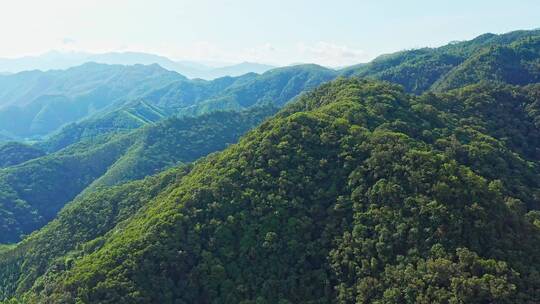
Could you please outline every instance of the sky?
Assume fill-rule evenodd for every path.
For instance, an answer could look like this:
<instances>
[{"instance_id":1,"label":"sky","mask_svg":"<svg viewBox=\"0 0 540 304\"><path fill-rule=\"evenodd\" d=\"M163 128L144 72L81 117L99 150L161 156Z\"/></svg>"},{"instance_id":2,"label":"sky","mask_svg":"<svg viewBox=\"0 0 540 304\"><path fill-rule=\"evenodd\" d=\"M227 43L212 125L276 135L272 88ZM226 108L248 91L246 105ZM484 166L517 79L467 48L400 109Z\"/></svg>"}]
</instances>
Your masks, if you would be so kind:
<instances>
[{"instance_id":1,"label":"sky","mask_svg":"<svg viewBox=\"0 0 540 304\"><path fill-rule=\"evenodd\" d=\"M311 62L336 67L366 62L381 54L425 46L434 47L458 40L466 40L487 32L502 33L519 29L534 29L540 27L540 0L405 0L326 0L220 0L23 0L0 0L0 57L18 57L38 54L53 50L99 53L113 51L139 51L163 55L176 60L189 60L227 62L233 63L246 61L280 65Z\"/></svg>"}]
</instances>

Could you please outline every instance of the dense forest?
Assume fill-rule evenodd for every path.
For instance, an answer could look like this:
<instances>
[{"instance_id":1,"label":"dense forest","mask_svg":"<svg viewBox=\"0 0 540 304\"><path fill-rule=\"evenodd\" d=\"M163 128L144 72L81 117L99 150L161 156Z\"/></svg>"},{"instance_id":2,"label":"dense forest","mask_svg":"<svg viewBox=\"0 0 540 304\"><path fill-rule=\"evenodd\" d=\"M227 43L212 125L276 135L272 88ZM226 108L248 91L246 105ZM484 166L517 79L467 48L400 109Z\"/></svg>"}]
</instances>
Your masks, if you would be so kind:
<instances>
[{"instance_id":1,"label":"dense forest","mask_svg":"<svg viewBox=\"0 0 540 304\"><path fill-rule=\"evenodd\" d=\"M305 95L223 152L199 161L169 184L160 180L168 174L141 181L156 192L141 198L139 211L119 217L127 206L117 207L107 216L100 216L103 208L81 200L62 213L59 219L69 225L113 217L98 232L91 223L76 236L53 237L61 228L56 220L20 244L21 249L3 252L4 260L15 261L4 266L6 282L19 282L3 291L7 294L19 294L25 302L187 303L314 302L446 303L450 302L521 303L540 301L539 259L538 175L537 156L539 129L535 123L537 116L533 109L538 101L530 89L498 84L478 84L442 94L407 95L399 86L371 81L340 79ZM102 192L111 206L122 205L126 198L120 187ZM40 242L59 244L54 252L40 253ZM83 220L66 216L67 211L85 215ZM523 143L520 138L529 137L534 140Z\"/></svg>"},{"instance_id":2,"label":"dense forest","mask_svg":"<svg viewBox=\"0 0 540 304\"><path fill-rule=\"evenodd\" d=\"M516 31L501 35L485 34L469 41L455 42L439 48L425 48L405 51L381 56L369 63L346 68L341 71L341 75L366 77L389 81L403 86L407 92L419 94L429 90L435 90L440 91L469 85L484 80L490 80L522 85L538 82L538 65L540 30L533 31Z\"/></svg>"},{"instance_id":3,"label":"dense forest","mask_svg":"<svg viewBox=\"0 0 540 304\"><path fill-rule=\"evenodd\" d=\"M442 47L405 51L376 58L373 62L335 71L311 64L209 81L180 79L137 95L82 120L70 123L35 145L11 143L0 146L0 225L0 265L0 303L462 303L540 303L540 31L519 31L501 35L486 34L470 41L452 43Z\"/></svg>"},{"instance_id":4,"label":"dense forest","mask_svg":"<svg viewBox=\"0 0 540 304\"><path fill-rule=\"evenodd\" d=\"M98 191L81 195L59 213L57 217L46 226L24 240L13 250L7 246L0 262L0 267L4 270L0 281L2 288L0 295L3 299L17 290L27 290L49 267L56 267L56 261L64 261L64 255L71 255L70 251L89 250L95 244L99 244L104 238L104 234L134 214L140 208L166 188L176 183L190 170L190 166L180 166L143 180L130 182Z\"/></svg>"},{"instance_id":5,"label":"dense forest","mask_svg":"<svg viewBox=\"0 0 540 304\"><path fill-rule=\"evenodd\" d=\"M193 161L210 153L223 149L229 144L235 143L241 135L275 112L273 107L258 107L241 112L217 112L197 117L173 118L127 133L121 133L98 137L72 145L67 148L0 171L0 243L19 241L21 237L39 228L54 218L61 208L83 191L91 191L100 186L110 186L131 180L139 179L180 163Z\"/></svg>"}]
</instances>

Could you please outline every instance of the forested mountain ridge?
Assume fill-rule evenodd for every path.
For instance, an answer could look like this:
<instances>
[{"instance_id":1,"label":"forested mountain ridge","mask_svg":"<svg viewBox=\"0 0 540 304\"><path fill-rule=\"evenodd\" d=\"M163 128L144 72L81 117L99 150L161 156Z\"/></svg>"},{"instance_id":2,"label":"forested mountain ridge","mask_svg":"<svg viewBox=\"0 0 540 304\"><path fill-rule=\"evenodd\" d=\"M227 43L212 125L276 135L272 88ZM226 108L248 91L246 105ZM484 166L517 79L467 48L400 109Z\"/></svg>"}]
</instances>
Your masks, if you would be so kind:
<instances>
[{"instance_id":1,"label":"forested mountain ridge","mask_svg":"<svg viewBox=\"0 0 540 304\"><path fill-rule=\"evenodd\" d=\"M270 104L277 107L281 107L288 102L301 93L315 88L321 84L331 80L339 75L336 71L313 64L304 64L274 69L238 85L233 85L222 92L217 96L213 97L181 111L182 114L186 114L195 115L223 109L234 110L244 109L255 105Z\"/></svg>"},{"instance_id":2,"label":"forested mountain ridge","mask_svg":"<svg viewBox=\"0 0 540 304\"><path fill-rule=\"evenodd\" d=\"M281 107L286 103L303 93L312 89L323 83L336 77L337 73L329 69L315 65L298 65L273 70L261 75L251 73L238 77L225 77L210 81L194 80L189 82L183 81L178 81L148 93L122 107L67 126L47 140L42 144L50 151L54 151L85 138L103 134L118 130L128 130L156 122L164 118L172 116L196 116L217 111L239 111L260 106Z\"/></svg>"},{"instance_id":3,"label":"forested mountain ridge","mask_svg":"<svg viewBox=\"0 0 540 304\"><path fill-rule=\"evenodd\" d=\"M122 106L93 116L89 118L66 126L51 136L41 144L48 151L55 151L84 139L115 132L135 129L148 124L154 123L162 119L180 114L180 109L191 106L207 98L214 96L230 86L243 83L248 80L254 78L257 74L249 74L239 77L226 77L210 81L177 81L149 92L145 95Z\"/></svg>"},{"instance_id":4,"label":"forested mountain ridge","mask_svg":"<svg viewBox=\"0 0 540 304\"><path fill-rule=\"evenodd\" d=\"M109 168L107 172L93 183L90 188L98 186L107 186L119 184L127 181L139 179L149 175L154 174L179 163L189 163L209 154L221 150L234 143L245 133L259 124L278 110L270 105L252 108L237 112L230 112L218 111L194 117L170 118L160 122L155 125L142 128L136 131L137 142L117 161Z\"/></svg>"},{"instance_id":5,"label":"forested mountain ridge","mask_svg":"<svg viewBox=\"0 0 540 304\"><path fill-rule=\"evenodd\" d=\"M441 94L408 95L399 87L391 84L355 79L338 79L304 96L246 135L238 144L197 163L184 175L144 203L140 210L107 233L66 255L61 252L40 260L46 274L35 280L35 270L31 270L30 281L19 280L21 264L40 255L38 246L16 263L3 264L4 297L14 296L26 303L114 303L279 303L313 302L362 303L367 302L390 303L534 303L539 301L540 229L538 170L538 92L534 87L523 88L501 84L479 84ZM1 255L9 256L10 248Z\"/></svg>"},{"instance_id":6,"label":"forested mountain ridge","mask_svg":"<svg viewBox=\"0 0 540 304\"><path fill-rule=\"evenodd\" d=\"M166 188L177 182L190 170L190 166L180 166L165 171L155 176L149 177L143 180L130 182L91 193L87 193L80 196L64 208L53 221L47 224L44 228L37 231L24 240L12 250L5 249L5 253L0 260L0 267L3 271L1 276L0 300L11 294L28 290L47 269L57 267L59 262L63 264L65 256L77 256L76 250L84 252L91 249L94 244L99 244L104 235L118 224L130 217Z\"/></svg>"},{"instance_id":7,"label":"forested mountain ridge","mask_svg":"<svg viewBox=\"0 0 540 304\"><path fill-rule=\"evenodd\" d=\"M13 242L50 221L63 206L84 190L91 191L99 186L113 185L155 173L178 162L188 162L214 151L222 149L229 143L234 143L239 136L275 111L274 103L268 101L276 98L275 106L280 106L308 89L334 77L333 71L317 66L297 66L270 72L261 76L250 74L239 77L227 77L211 81L188 81L180 80L153 91L125 105L89 119L67 126L44 142L35 145L51 154L0 172L2 224L2 236L0 242ZM203 116L166 119L179 114L181 109L191 106L222 92L229 96L234 92L243 103L233 109L241 113L216 113L223 109L214 108L202 111ZM263 90L264 92L249 98L251 90ZM144 126L148 127L137 131L131 131ZM97 64L94 68L107 68ZM223 110L233 110L224 105ZM191 123L195 129L190 129ZM201 129L202 124L208 124Z\"/></svg>"},{"instance_id":8,"label":"forested mountain ridge","mask_svg":"<svg viewBox=\"0 0 540 304\"><path fill-rule=\"evenodd\" d=\"M83 139L117 131L134 129L170 116L195 116L216 111L239 111L256 106L267 105L279 107L303 93L338 76L335 71L315 65L300 65L272 70L261 75L249 74L238 77L225 77L210 81L195 80L191 81L178 81L153 91L123 106L66 126L43 143L44 148L48 151L54 151Z\"/></svg>"},{"instance_id":9,"label":"forested mountain ridge","mask_svg":"<svg viewBox=\"0 0 540 304\"><path fill-rule=\"evenodd\" d=\"M143 66L125 66L90 63L63 71L32 71L0 76L0 132L6 140L27 138L40 139L67 125L65 133L100 134L111 128L130 129L142 126L147 119L151 121L157 117L151 113L146 117L148 106L165 116L180 115L198 115L218 110L240 110L256 104L271 103L279 107L300 94L338 76L353 77L358 76L384 80L403 85L406 91L417 94L430 90L441 91L473 84L481 80L489 80L522 85L537 82L540 76L538 67L540 31L518 31L500 35L486 34L469 41L454 43L438 48L424 48L380 56L371 62L343 69L338 71L314 65L300 65L273 69L260 75L252 73L236 77L224 77L209 81L197 79L190 80L177 73L166 70L157 65Z\"/></svg>"},{"instance_id":10,"label":"forested mountain ridge","mask_svg":"<svg viewBox=\"0 0 540 304\"><path fill-rule=\"evenodd\" d=\"M240 83L257 76L256 74L249 74L237 77L224 77L213 81L189 80L179 74L164 69L157 65L140 65L128 66L88 63L83 65L65 70L43 72L39 71L24 72L0 77L0 131L10 138L33 138L40 139L65 125L87 118L94 121L113 112L124 113L130 109L137 111L143 106L164 111L167 116L172 116L177 109L192 105L203 99L214 96L228 87ZM127 120L132 124L138 124L140 119L144 120L153 118L145 116L147 112L135 117L120 117L115 120Z\"/></svg>"},{"instance_id":11,"label":"forested mountain ridge","mask_svg":"<svg viewBox=\"0 0 540 304\"><path fill-rule=\"evenodd\" d=\"M464 85L488 80L497 81L517 85L523 85L540 82L540 32L538 35L517 40L508 45L497 45L491 46L476 53L450 72L450 73L433 85L433 89L440 91L451 89L458 88Z\"/></svg>"},{"instance_id":12,"label":"forested mountain ridge","mask_svg":"<svg viewBox=\"0 0 540 304\"><path fill-rule=\"evenodd\" d=\"M500 35L490 34L485 34L469 41L456 42L437 48L425 48L399 52L381 56L366 64L346 68L340 71L342 75L367 77L384 80L403 85L406 91L417 94L430 90L441 90L460 87L476 83L481 80L487 80L500 81L511 84L526 84L538 82L540 47L537 42L540 38L540 29L531 31L516 31Z\"/></svg>"},{"instance_id":13,"label":"forested mountain ridge","mask_svg":"<svg viewBox=\"0 0 540 304\"><path fill-rule=\"evenodd\" d=\"M4 76L0 76L0 129L17 137L28 137L45 135L55 130L64 124L83 118L109 106L113 105L121 99L129 100L157 87L185 78L179 74L168 71L156 65L150 66L123 66L115 65L111 66L92 63L62 71L51 71L47 72L33 71Z\"/></svg>"},{"instance_id":14,"label":"forested mountain ridge","mask_svg":"<svg viewBox=\"0 0 540 304\"><path fill-rule=\"evenodd\" d=\"M65 149L0 171L0 243L18 241L23 234L28 234L52 220L60 209L84 190L89 191L100 186L110 186L156 173L181 162L190 162L215 151L220 150L233 143L244 133L275 112L275 107L259 107L241 112L217 112L193 118L171 118L154 125L150 125L128 133L107 135L80 142Z\"/></svg>"}]
</instances>

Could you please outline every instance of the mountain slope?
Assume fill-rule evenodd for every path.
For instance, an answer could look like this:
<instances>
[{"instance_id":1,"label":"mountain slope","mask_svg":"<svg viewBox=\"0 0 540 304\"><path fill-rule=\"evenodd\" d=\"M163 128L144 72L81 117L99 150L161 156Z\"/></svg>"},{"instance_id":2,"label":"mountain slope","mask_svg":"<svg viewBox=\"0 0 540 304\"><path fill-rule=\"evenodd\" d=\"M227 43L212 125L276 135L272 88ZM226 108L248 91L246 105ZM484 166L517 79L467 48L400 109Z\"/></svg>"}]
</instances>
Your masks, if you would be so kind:
<instances>
[{"instance_id":1,"label":"mountain slope","mask_svg":"<svg viewBox=\"0 0 540 304\"><path fill-rule=\"evenodd\" d=\"M489 80L521 85L538 82L540 73L538 67L540 31L518 31L500 35L486 34L469 41L454 43L434 49L427 48L380 56L372 62L336 71L313 65L302 65L273 69L261 75L252 73L236 77L225 77L211 81L189 80L179 74L164 69L155 64L148 66L114 66L92 63L62 71L33 71L0 76L0 132L6 139L21 138L40 139L66 125L88 117L98 129L108 129L111 121L121 129L138 127L144 124L145 114L132 116L133 112L148 110L148 105L167 115L197 115L218 110L240 110L256 104L269 103L281 106L302 92L313 88L340 75L347 77L359 76L384 80L403 85L406 91L419 94L429 90L442 91ZM131 63L141 56L147 64L158 59L134 53L130 54L110 54L102 58L104 62L116 62L123 58L127 59L122 63ZM86 127L70 125L66 131L71 134L80 132L69 128L79 128L81 134L103 134L91 128L85 132ZM105 120L102 128L97 121L101 119ZM74 143L75 139L65 143Z\"/></svg>"},{"instance_id":2,"label":"mountain slope","mask_svg":"<svg viewBox=\"0 0 540 304\"><path fill-rule=\"evenodd\" d=\"M172 115L164 110L151 105L141 100L132 102L113 111L104 113L100 115L96 115L78 122L71 123L65 126L57 132L54 133L45 140L38 143L38 145L48 152L56 152L66 147L81 141L90 140L109 134L118 134L125 133L144 126L156 123L161 120Z\"/></svg>"},{"instance_id":3,"label":"mountain slope","mask_svg":"<svg viewBox=\"0 0 540 304\"><path fill-rule=\"evenodd\" d=\"M15 105L22 106L27 105L39 96L48 95L62 95L68 97L72 97L85 94L103 86L113 97L119 94L126 96L138 96L146 86L153 86L152 83L160 83L164 85L169 81L185 79L184 77L176 73L168 71L156 65L145 66L141 65L129 66L88 63L83 65L65 70L55 70L46 72L36 71L29 71L0 77L0 87L2 91L0 98L2 105Z\"/></svg>"},{"instance_id":4,"label":"mountain slope","mask_svg":"<svg viewBox=\"0 0 540 304\"><path fill-rule=\"evenodd\" d=\"M0 130L16 136L23 137L42 136L54 131L63 125L85 117L117 103L135 98L149 91L185 78L179 74L165 70L156 65L150 66L111 66L95 64L87 64L63 71L52 71L46 72L34 71L5 76L0 76Z\"/></svg>"},{"instance_id":5,"label":"mountain slope","mask_svg":"<svg viewBox=\"0 0 540 304\"><path fill-rule=\"evenodd\" d=\"M131 138L120 138L106 142L99 142L72 148L68 151L63 151L57 154L52 154L32 160L17 166L7 168L0 171L0 243L19 241L23 234L27 234L39 228L52 219L65 203L72 199L98 177L104 174L107 170L125 151L133 143Z\"/></svg>"},{"instance_id":6,"label":"mountain slope","mask_svg":"<svg viewBox=\"0 0 540 304\"><path fill-rule=\"evenodd\" d=\"M440 91L462 87L465 84L469 84L489 80L502 82L517 85L523 85L540 82L540 35L531 37L516 41L507 46L494 46L483 50L468 59L459 66L452 70L450 73L433 85L434 89Z\"/></svg>"},{"instance_id":7,"label":"mountain slope","mask_svg":"<svg viewBox=\"0 0 540 304\"><path fill-rule=\"evenodd\" d=\"M500 35L490 34L485 34L469 41L453 43L437 48L425 48L400 52L381 56L369 63L346 68L340 71L343 76L354 76L367 77L384 80L403 85L407 92L419 94L431 89L456 88L466 85L473 84L481 80L500 80L510 84L520 84L533 83L537 81L538 68L537 64L539 48L536 42L540 37L540 30L532 31L516 31ZM451 78L461 79L461 83L453 85L443 85L448 81L457 81ZM522 63L521 71L517 71L515 66L516 62L519 67ZM511 54L501 54L508 48ZM474 76L477 70L483 74ZM521 77L521 79L512 79L512 77Z\"/></svg>"},{"instance_id":8,"label":"mountain slope","mask_svg":"<svg viewBox=\"0 0 540 304\"><path fill-rule=\"evenodd\" d=\"M527 153L539 148L536 140L525 145L507 135L515 134L526 138L527 132L539 133L531 107L537 100L525 89L507 86L479 85L440 95L410 96L394 85L369 81L340 79L302 97L243 138L240 143L197 163L189 173L147 203L139 212L81 251L60 260L25 293L27 286L17 294L26 303L60 302L65 303L264 303L331 302L344 303L367 302L392 303L533 303L539 301L540 238L537 159ZM518 125L500 125L494 117L517 120Z\"/></svg>"},{"instance_id":9,"label":"mountain slope","mask_svg":"<svg viewBox=\"0 0 540 304\"><path fill-rule=\"evenodd\" d=\"M302 93L336 77L335 71L314 65L305 65L276 69L262 75L248 74L238 77L225 77L210 81L195 80L189 81L179 81L155 90L124 106L115 109L66 126L43 143L44 149L48 151L55 151L83 139L113 132L134 129L149 123L157 122L155 115L146 115L149 111L162 113L165 117L173 115L195 116L216 111L229 110L239 111L250 107L268 104L279 108Z\"/></svg>"},{"instance_id":10,"label":"mountain slope","mask_svg":"<svg viewBox=\"0 0 540 304\"><path fill-rule=\"evenodd\" d=\"M64 147L85 137L106 133L99 129L131 129L142 126L149 121L155 122L166 116L173 116L179 108L190 106L205 99L215 96L230 86L238 85L256 77L256 73L235 77L224 77L213 81L189 80L179 74L168 71L156 65L144 66L140 65L130 66L109 65L89 63L67 70L42 72L38 71L24 72L8 76L0 76L0 133L5 134L6 140L13 138L32 138L39 139L54 132L64 125L69 124L66 131L71 140L59 139L62 143L55 149ZM81 126L75 125L78 121L89 119ZM96 120L104 120L103 125L95 124ZM82 133L76 138L72 138L76 133ZM85 127L85 123L91 126Z\"/></svg>"},{"instance_id":11,"label":"mountain slope","mask_svg":"<svg viewBox=\"0 0 540 304\"><path fill-rule=\"evenodd\" d=\"M215 151L220 150L233 143L245 132L273 113L275 109L267 107L241 112L215 113L194 118L174 118L125 134L101 136L88 141L83 141L52 154L32 160L18 166L10 167L0 171L0 243L18 241L23 234L27 234L39 228L54 218L60 209L84 190L89 191L99 186L120 184L125 181L142 178L160 171L181 162L190 162Z\"/></svg>"},{"instance_id":12,"label":"mountain slope","mask_svg":"<svg viewBox=\"0 0 540 304\"><path fill-rule=\"evenodd\" d=\"M97 192L82 195L68 205L60 212L56 218L44 227L24 240L13 250L6 249L0 261L0 268L4 270L0 276L0 299L17 291L24 291L31 287L35 280L44 273L46 269L57 266L62 267L59 263L63 264L64 260L63 256L74 250L88 250L92 247L91 243L99 244L99 239L118 224L132 216L140 208L165 189L179 180L190 170L190 166L181 166L142 180L127 183ZM20 265L19 269L12 265Z\"/></svg>"},{"instance_id":13,"label":"mountain slope","mask_svg":"<svg viewBox=\"0 0 540 304\"><path fill-rule=\"evenodd\" d=\"M196 117L172 118L165 120L154 126L147 127L136 131L137 142L130 147L128 151L109 168L107 172L94 182L90 187L115 185L123 182L142 178L150 174L158 173L164 169L180 163L192 162L208 154L221 150L234 143L245 133L276 112L276 108L268 106L266 107L258 107L239 112L216 112Z\"/></svg>"},{"instance_id":14,"label":"mountain slope","mask_svg":"<svg viewBox=\"0 0 540 304\"><path fill-rule=\"evenodd\" d=\"M300 65L274 69L238 85L233 85L214 97L209 98L194 105L181 110L180 113L187 115L197 115L218 110L228 109L239 110L256 105L269 104L280 107L299 95L316 87L323 83L331 80L338 76L336 71L313 64L311 65Z\"/></svg>"}]
</instances>

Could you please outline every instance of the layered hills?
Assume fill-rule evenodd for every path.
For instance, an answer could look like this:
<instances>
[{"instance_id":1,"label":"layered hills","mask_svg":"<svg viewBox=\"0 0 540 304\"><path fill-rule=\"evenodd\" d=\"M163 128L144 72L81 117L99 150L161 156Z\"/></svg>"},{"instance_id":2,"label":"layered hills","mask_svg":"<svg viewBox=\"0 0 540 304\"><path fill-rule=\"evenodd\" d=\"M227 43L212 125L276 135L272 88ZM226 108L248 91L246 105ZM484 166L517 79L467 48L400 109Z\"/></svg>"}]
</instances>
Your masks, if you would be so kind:
<instances>
[{"instance_id":1,"label":"layered hills","mask_svg":"<svg viewBox=\"0 0 540 304\"><path fill-rule=\"evenodd\" d=\"M63 206L84 191L90 192L101 186L110 186L131 180L142 178L183 162L191 162L210 153L223 149L229 144L235 143L241 135L275 112L274 108L262 107L239 112L217 112L197 117L171 118L154 125L148 126L126 133L103 136L80 142L60 151L32 159L17 165L11 166L0 170L0 243L19 241L24 234L28 234L52 220Z\"/></svg>"},{"instance_id":2,"label":"layered hills","mask_svg":"<svg viewBox=\"0 0 540 304\"><path fill-rule=\"evenodd\" d=\"M114 218L103 230L83 228L77 237L66 236L61 230L72 221L83 223L75 216L65 217L68 211L75 215L81 212L67 208L60 218L21 243L25 251L6 251L4 261L18 261L4 266L7 282L19 282L4 292L18 294L27 302L97 303L112 302L208 303L227 302L321 302L444 303L448 301L522 303L539 301L540 282L537 277L539 229L538 222L538 171L536 156L528 152L539 148L536 142L524 144L507 135L536 137L539 133L531 107L536 101L528 90L504 85L477 85L442 94L408 95L398 86L371 81L342 79L323 86L290 105L229 148L176 173L166 173L142 182L157 193L142 196L139 209L121 217L127 194L116 188L104 192L110 206L123 206L106 217L91 215L102 211L99 205L80 201L70 208L85 208L85 219ZM41 250L37 244L53 241L53 235L62 235L63 249L30 263ZM509 119L521 122L511 126L492 123ZM16 264L29 269L18 274ZM175 181L169 185L169 174L173 174ZM65 236L77 243L65 242Z\"/></svg>"},{"instance_id":3,"label":"layered hills","mask_svg":"<svg viewBox=\"0 0 540 304\"><path fill-rule=\"evenodd\" d=\"M81 120L71 122L33 146L11 143L1 147L3 167L0 171L0 243L19 243L0 246L0 301L12 303L540 303L540 140L539 31L519 31L501 35L486 34L470 41L452 43L442 47L405 51L377 58L373 62L337 71L314 65L302 65L210 81L178 79L117 102Z\"/></svg>"}]
</instances>

